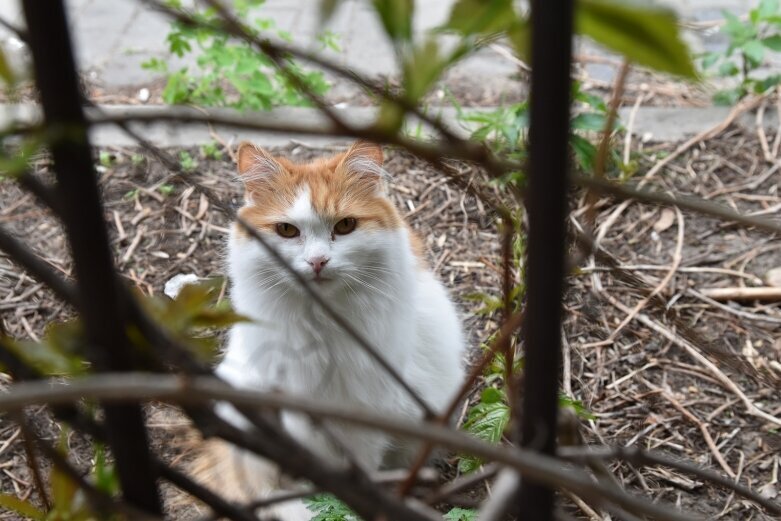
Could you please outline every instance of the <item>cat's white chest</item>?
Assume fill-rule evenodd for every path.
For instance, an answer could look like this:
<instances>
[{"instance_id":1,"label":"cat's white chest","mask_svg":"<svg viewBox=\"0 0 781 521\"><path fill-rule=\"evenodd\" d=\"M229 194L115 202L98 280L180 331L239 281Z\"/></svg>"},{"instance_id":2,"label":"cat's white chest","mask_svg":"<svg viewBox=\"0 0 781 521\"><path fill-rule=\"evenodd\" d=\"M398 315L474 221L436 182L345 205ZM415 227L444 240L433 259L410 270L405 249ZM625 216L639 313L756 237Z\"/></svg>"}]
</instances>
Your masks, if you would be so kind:
<instances>
[{"instance_id":1,"label":"cat's white chest","mask_svg":"<svg viewBox=\"0 0 781 521\"><path fill-rule=\"evenodd\" d=\"M398 386L376 360L361 347L351 335L332 322L320 312L312 311L288 314L288 320L267 313L265 319L253 324L243 324L235 327L219 372L234 384L267 390L278 390L293 394L318 398L336 403L350 403L392 410L402 405L395 390ZM406 349L399 348L409 344L408 336L394 321L401 318L373 312L364 317L352 315L350 325L364 338L371 339L372 347L401 373L405 372L407 361Z\"/></svg>"}]
</instances>

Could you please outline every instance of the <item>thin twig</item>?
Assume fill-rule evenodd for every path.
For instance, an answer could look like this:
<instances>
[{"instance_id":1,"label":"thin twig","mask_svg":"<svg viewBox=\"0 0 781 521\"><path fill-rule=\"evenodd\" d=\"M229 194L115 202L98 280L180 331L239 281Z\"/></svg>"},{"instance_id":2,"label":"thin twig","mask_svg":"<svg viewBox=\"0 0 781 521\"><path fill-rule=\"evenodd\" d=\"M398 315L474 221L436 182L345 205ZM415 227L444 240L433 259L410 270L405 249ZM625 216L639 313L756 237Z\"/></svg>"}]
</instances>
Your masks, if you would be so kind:
<instances>
[{"instance_id":1,"label":"thin twig","mask_svg":"<svg viewBox=\"0 0 781 521\"><path fill-rule=\"evenodd\" d=\"M677 194L669 195L664 193L636 188L578 175L573 175L572 180L574 184L599 191L621 199L674 206L721 220L734 222L747 226L754 227L775 233L781 233L781 223L768 219L740 214L726 207L696 198Z\"/></svg>"},{"instance_id":2,"label":"thin twig","mask_svg":"<svg viewBox=\"0 0 781 521\"><path fill-rule=\"evenodd\" d=\"M2 228L0 228L0 250L6 252L12 261L18 264L30 273L33 277L47 285L59 298L72 305L78 307L78 295L75 287L69 282L63 279L44 261L24 244Z\"/></svg>"},{"instance_id":3,"label":"thin twig","mask_svg":"<svg viewBox=\"0 0 781 521\"><path fill-rule=\"evenodd\" d=\"M674 458L655 451L646 451L639 448L618 446L612 447L593 447L561 447L557 453L561 458L572 461L585 462L589 460L622 460L636 466L661 465L685 472L704 480L734 491L741 496L761 506L771 513L777 515L781 515L781 505L755 492L743 485L717 473L694 464L680 458Z\"/></svg>"},{"instance_id":4,"label":"thin twig","mask_svg":"<svg viewBox=\"0 0 781 521\"><path fill-rule=\"evenodd\" d=\"M662 292L672 279L676 272L682 260L682 252L684 241L684 220L681 211L676 206L675 210L677 215L678 225L678 230L676 247L673 256L672 265L660 283L645 297L639 301L631 311L612 332L606 341L610 342L614 341L618 334L654 297Z\"/></svg>"},{"instance_id":5,"label":"thin twig","mask_svg":"<svg viewBox=\"0 0 781 521\"><path fill-rule=\"evenodd\" d=\"M669 393L662 389L645 381L647 386L658 393L669 402L685 417L699 428L708 447L716 460L722 468L732 479L736 479L736 475L727 463L723 456L720 452L708 429L706 424L689 411L677 400Z\"/></svg>"}]
</instances>

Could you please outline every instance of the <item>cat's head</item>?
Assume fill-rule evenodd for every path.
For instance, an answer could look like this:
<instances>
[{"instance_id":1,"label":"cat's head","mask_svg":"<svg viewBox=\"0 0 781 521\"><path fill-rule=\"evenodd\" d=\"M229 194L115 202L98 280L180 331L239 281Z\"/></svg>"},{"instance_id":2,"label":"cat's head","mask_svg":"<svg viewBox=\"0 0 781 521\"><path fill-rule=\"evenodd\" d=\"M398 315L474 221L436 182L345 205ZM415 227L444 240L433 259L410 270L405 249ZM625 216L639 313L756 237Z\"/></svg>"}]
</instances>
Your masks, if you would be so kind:
<instances>
[{"instance_id":1,"label":"cat's head","mask_svg":"<svg viewBox=\"0 0 781 521\"><path fill-rule=\"evenodd\" d=\"M266 239L296 271L325 291L341 287L386 289L382 286L395 271L394 265L409 248L399 242L404 240L404 222L385 193L382 148L378 145L360 140L344 153L302 164L273 156L266 151L249 143L243 143L238 150L238 170L245 187L245 206L239 210L239 216ZM287 289L295 280L237 223L234 233L232 263L241 263L241 276L251 276L257 287Z\"/></svg>"}]
</instances>

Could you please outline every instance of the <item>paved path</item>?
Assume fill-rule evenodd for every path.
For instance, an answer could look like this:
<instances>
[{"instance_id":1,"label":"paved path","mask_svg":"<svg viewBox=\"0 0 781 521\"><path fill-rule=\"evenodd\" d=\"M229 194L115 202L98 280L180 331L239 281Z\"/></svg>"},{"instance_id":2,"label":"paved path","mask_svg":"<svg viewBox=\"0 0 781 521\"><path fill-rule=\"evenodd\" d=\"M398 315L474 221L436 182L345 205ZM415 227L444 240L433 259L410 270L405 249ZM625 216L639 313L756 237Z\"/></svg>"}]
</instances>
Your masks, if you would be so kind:
<instances>
[{"instance_id":1,"label":"paved path","mask_svg":"<svg viewBox=\"0 0 781 521\"><path fill-rule=\"evenodd\" d=\"M108 88L124 86L140 86L148 83L154 76L140 67L141 63L152 57L169 58L175 66L183 62L169 56L165 39L168 29L168 21L136 0L67 0L71 22L74 26L80 67L92 79ZM395 70L393 55L374 13L366 0L343 0L327 28L339 34L343 52L332 54L332 58L361 72L373 75L392 75ZM291 33L297 45L319 49L316 36L321 30L318 14L319 0L268 0L259 14L273 18L279 27ZM460 64L450 75L476 82L506 81L517 70L512 63L489 49ZM722 8L742 13L755 2L747 0L666 0L666 4L677 10L684 19L698 21L720 19ZM419 34L437 26L446 20L454 0L417 0L414 28ZM724 36L716 32L704 34L699 32L691 37L694 50L725 47ZM0 16L21 25L22 19L18 0L0 0ZM614 74L611 67L592 65L589 73L607 81ZM0 44L16 49L7 32L0 30Z\"/></svg>"}]
</instances>

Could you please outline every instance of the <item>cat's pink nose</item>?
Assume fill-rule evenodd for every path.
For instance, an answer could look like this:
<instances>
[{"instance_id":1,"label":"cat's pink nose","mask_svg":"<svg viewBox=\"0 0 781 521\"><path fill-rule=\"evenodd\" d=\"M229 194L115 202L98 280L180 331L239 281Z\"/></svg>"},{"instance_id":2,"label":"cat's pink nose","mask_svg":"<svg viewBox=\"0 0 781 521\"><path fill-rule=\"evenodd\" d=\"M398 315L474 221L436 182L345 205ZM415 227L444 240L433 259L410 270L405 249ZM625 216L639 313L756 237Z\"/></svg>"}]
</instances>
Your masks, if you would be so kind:
<instances>
[{"instance_id":1,"label":"cat's pink nose","mask_svg":"<svg viewBox=\"0 0 781 521\"><path fill-rule=\"evenodd\" d=\"M311 258L307 262L312 268L316 275L319 275L325 265L329 262L330 258L321 256Z\"/></svg>"}]
</instances>

